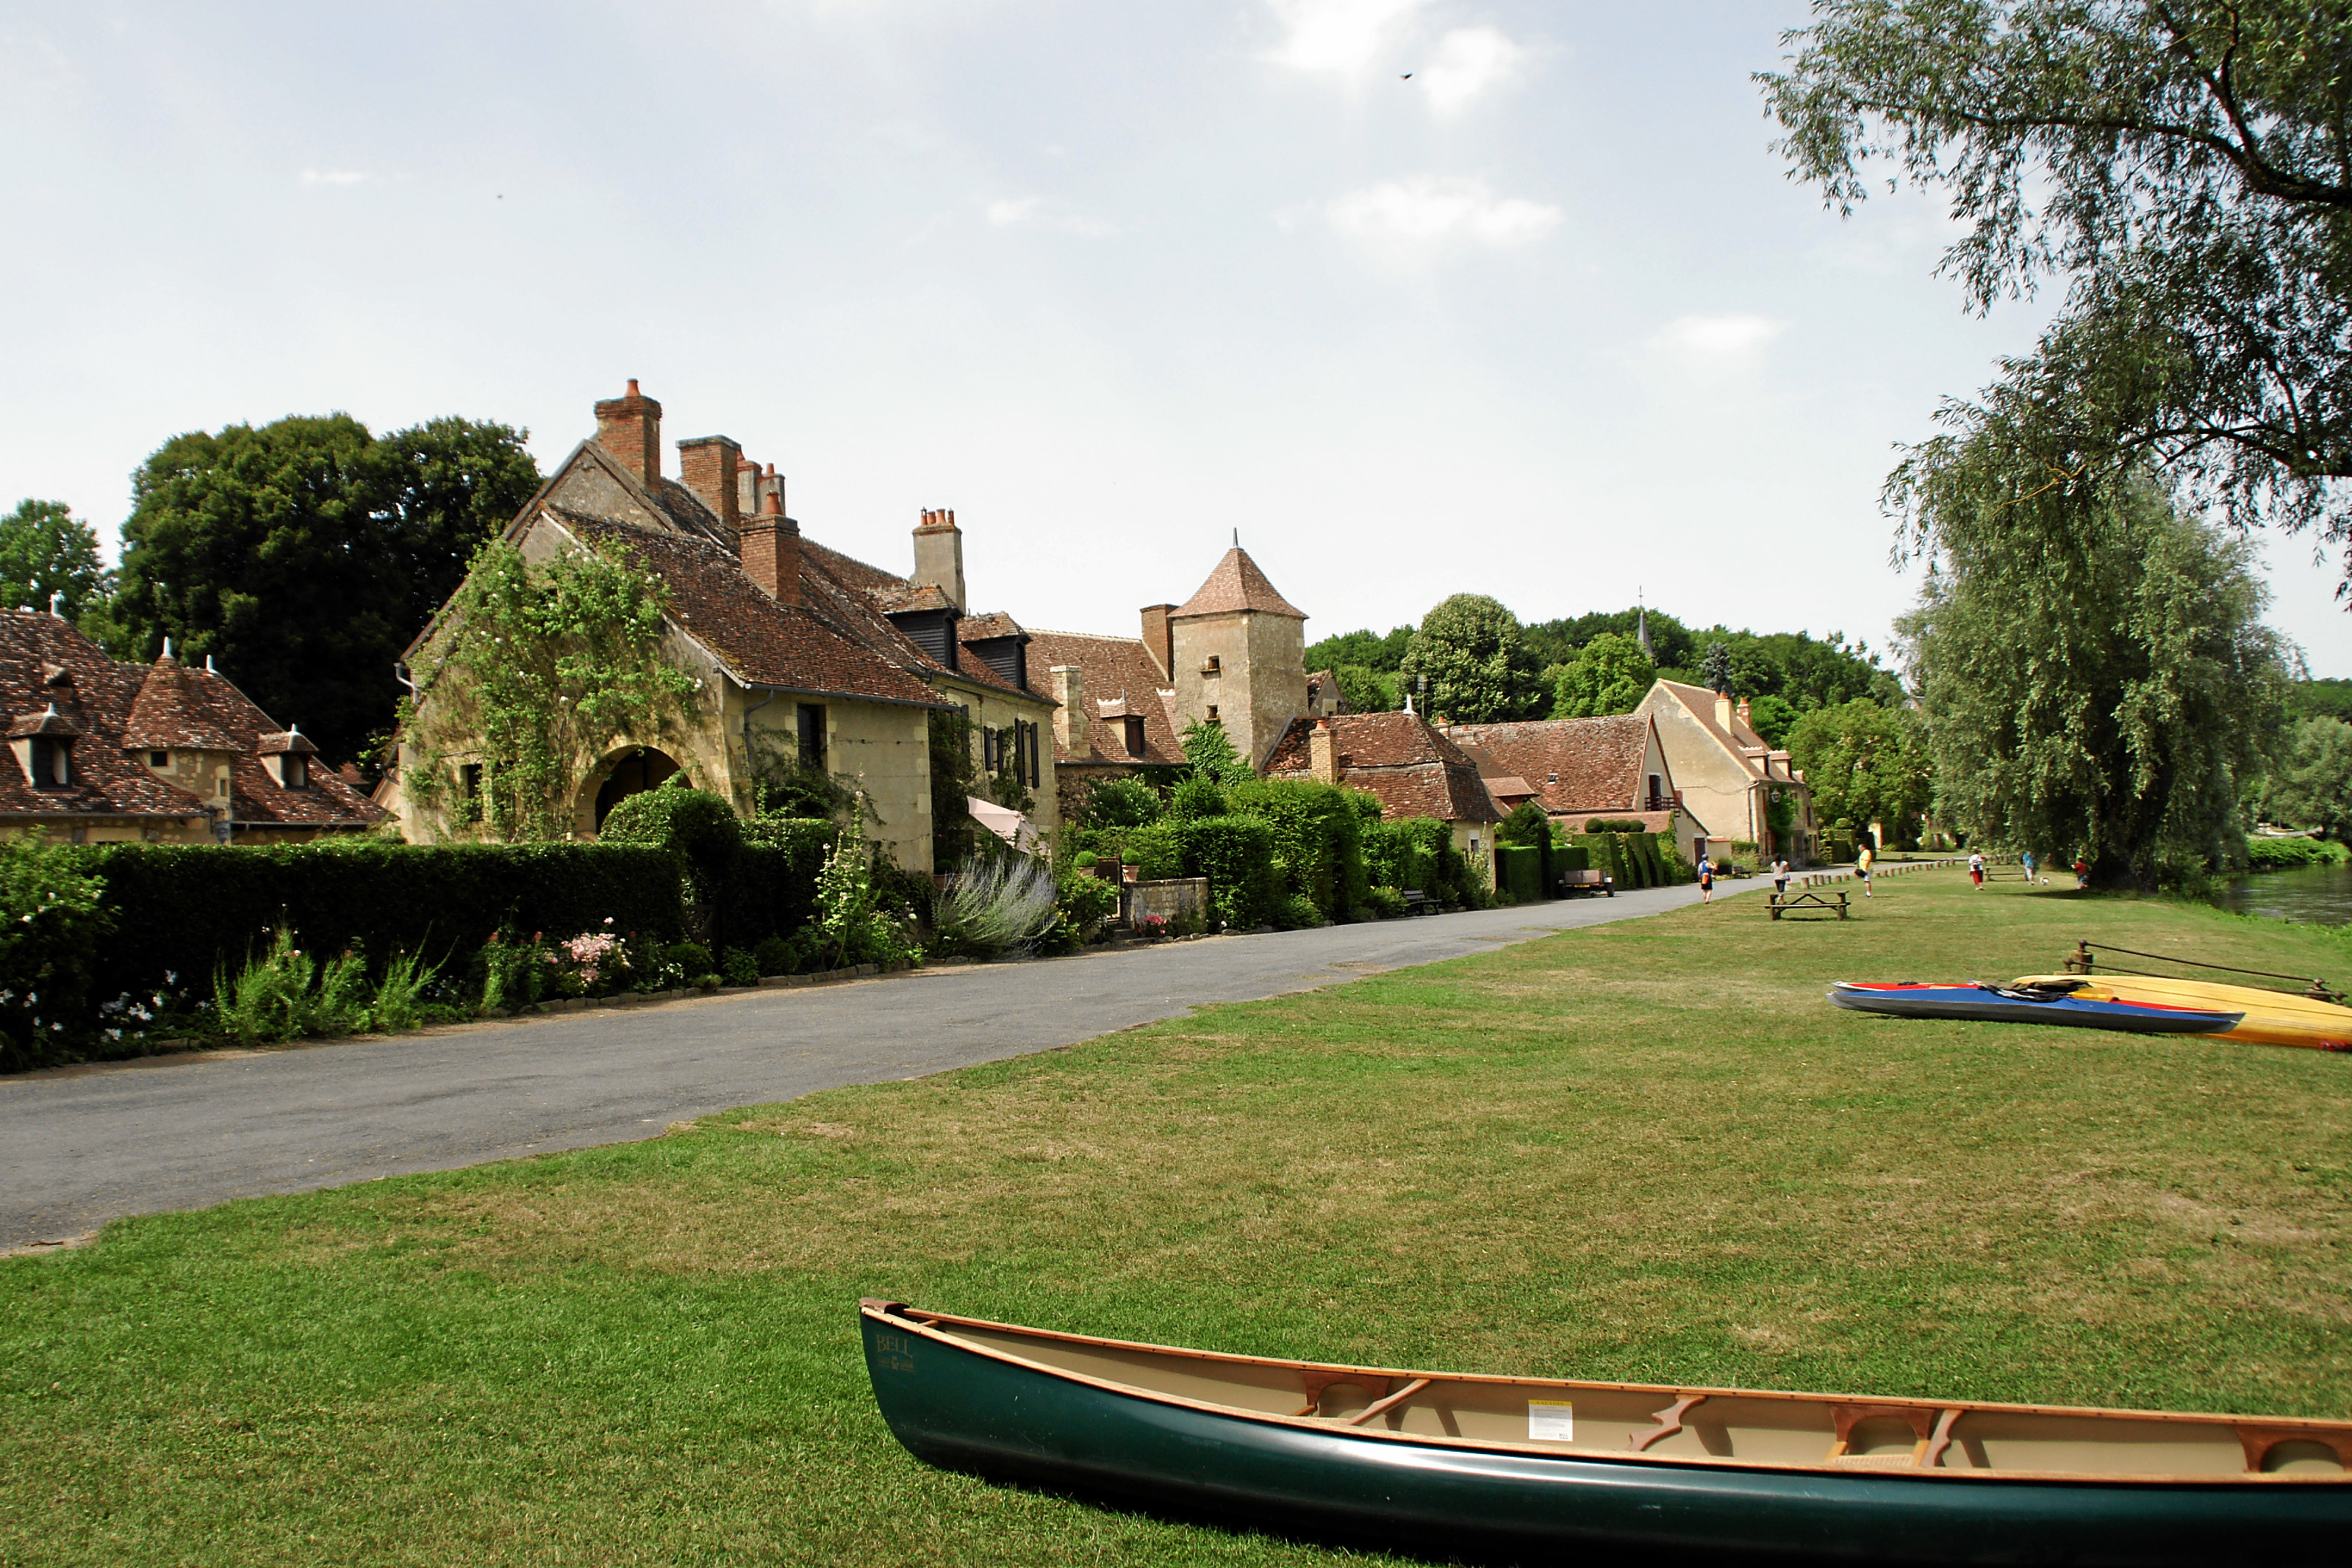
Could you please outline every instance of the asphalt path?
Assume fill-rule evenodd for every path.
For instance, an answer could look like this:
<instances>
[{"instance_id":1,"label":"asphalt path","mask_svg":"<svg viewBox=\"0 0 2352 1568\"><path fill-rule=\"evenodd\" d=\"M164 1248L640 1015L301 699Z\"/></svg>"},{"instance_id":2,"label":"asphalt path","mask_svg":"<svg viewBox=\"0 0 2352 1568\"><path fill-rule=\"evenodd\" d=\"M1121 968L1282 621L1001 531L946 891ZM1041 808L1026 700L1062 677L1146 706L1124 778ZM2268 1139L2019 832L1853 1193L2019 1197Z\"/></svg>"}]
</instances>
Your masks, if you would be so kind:
<instances>
[{"instance_id":1,"label":"asphalt path","mask_svg":"<svg viewBox=\"0 0 2352 1568\"><path fill-rule=\"evenodd\" d=\"M670 1124L742 1104L780 1102L845 1084L898 1080L1062 1046L1214 1003L1276 996L1696 903L1697 889L1682 886L1517 907L1248 936L1220 937L1041 961L949 967L862 981L463 1025L404 1036L262 1051L199 1052L0 1078L0 1251L80 1238L115 1217L203 1207L237 1197L311 1190L366 1179L657 1135Z\"/></svg>"}]
</instances>

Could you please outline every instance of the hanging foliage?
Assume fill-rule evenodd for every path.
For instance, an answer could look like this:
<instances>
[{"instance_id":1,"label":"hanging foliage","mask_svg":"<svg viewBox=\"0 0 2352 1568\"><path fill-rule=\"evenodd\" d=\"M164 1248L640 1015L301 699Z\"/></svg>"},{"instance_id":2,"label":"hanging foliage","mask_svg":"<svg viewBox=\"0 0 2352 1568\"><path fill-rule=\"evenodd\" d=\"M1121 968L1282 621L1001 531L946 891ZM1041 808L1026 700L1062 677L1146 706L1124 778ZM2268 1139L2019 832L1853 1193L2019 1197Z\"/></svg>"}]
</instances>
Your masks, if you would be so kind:
<instances>
[{"instance_id":1,"label":"hanging foliage","mask_svg":"<svg viewBox=\"0 0 2352 1568\"><path fill-rule=\"evenodd\" d=\"M585 773L616 737L649 743L665 737L686 715L703 683L662 657L667 587L618 549L582 548L534 565L510 544L495 540L478 553L463 585L417 664L418 690L402 705L402 735L412 747L406 791L487 837L507 841L566 839L572 830L573 801Z\"/></svg>"}]
</instances>

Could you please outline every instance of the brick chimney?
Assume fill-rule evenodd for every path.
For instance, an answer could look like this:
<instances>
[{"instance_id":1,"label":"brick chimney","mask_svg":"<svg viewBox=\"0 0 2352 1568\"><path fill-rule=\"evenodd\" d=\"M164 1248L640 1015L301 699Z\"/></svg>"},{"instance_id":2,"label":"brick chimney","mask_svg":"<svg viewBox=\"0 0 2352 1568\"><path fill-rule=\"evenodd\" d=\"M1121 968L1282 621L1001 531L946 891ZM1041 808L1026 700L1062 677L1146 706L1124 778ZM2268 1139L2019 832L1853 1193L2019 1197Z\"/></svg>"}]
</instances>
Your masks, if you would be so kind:
<instances>
[{"instance_id":1,"label":"brick chimney","mask_svg":"<svg viewBox=\"0 0 2352 1568\"><path fill-rule=\"evenodd\" d=\"M627 392L621 398L597 402L593 408L598 423L597 441L642 481L650 485L660 476L660 435L661 404L639 392L638 382L633 378L627 383Z\"/></svg>"},{"instance_id":2,"label":"brick chimney","mask_svg":"<svg viewBox=\"0 0 2352 1568\"><path fill-rule=\"evenodd\" d=\"M1142 640L1160 669L1164 679L1173 680L1172 629L1169 619L1177 607L1171 602L1144 607L1141 611Z\"/></svg>"},{"instance_id":3,"label":"brick chimney","mask_svg":"<svg viewBox=\"0 0 2352 1568\"><path fill-rule=\"evenodd\" d=\"M1752 729L1752 722L1749 698L1743 697L1738 700L1736 709L1737 716L1740 724Z\"/></svg>"},{"instance_id":4,"label":"brick chimney","mask_svg":"<svg viewBox=\"0 0 2352 1568\"><path fill-rule=\"evenodd\" d=\"M969 608L963 568L962 540L951 510L924 510L921 522L913 532L913 570L911 580L917 586L934 586L953 601L960 611Z\"/></svg>"},{"instance_id":5,"label":"brick chimney","mask_svg":"<svg viewBox=\"0 0 2352 1568\"><path fill-rule=\"evenodd\" d=\"M1055 700L1060 706L1054 721L1056 737L1066 753L1074 760L1090 760L1094 755L1091 712L1087 709L1082 669L1076 665L1051 666L1052 691Z\"/></svg>"},{"instance_id":6,"label":"brick chimney","mask_svg":"<svg viewBox=\"0 0 2352 1568\"><path fill-rule=\"evenodd\" d=\"M730 529L740 526L741 511L738 473L741 459L740 444L722 434L680 441L680 481Z\"/></svg>"},{"instance_id":7,"label":"brick chimney","mask_svg":"<svg viewBox=\"0 0 2352 1568\"><path fill-rule=\"evenodd\" d=\"M761 468L758 463L748 458L740 458L739 454L737 475L737 513L739 519L758 516L761 507Z\"/></svg>"},{"instance_id":8,"label":"brick chimney","mask_svg":"<svg viewBox=\"0 0 2352 1568\"><path fill-rule=\"evenodd\" d=\"M1310 775L1318 782L1335 785L1339 782L1339 762L1335 747L1335 738L1328 719L1318 720L1309 734Z\"/></svg>"},{"instance_id":9,"label":"brick chimney","mask_svg":"<svg viewBox=\"0 0 2352 1568\"><path fill-rule=\"evenodd\" d=\"M1716 723L1727 735L1730 734L1734 710L1732 700L1727 693L1717 693L1714 700Z\"/></svg>"},{"instance_id":10,"label":"brick chimney","mask_svg":"<svg viewBox=\"0 0 2352 1568\"><path fill-rule=\"evenodd\" d=\"M782 605L803 604L801 584L801 538L798 525L783 515L781 491L770 491L764 499L761 515L741 524L738 535L742 569L748 578Z\"/></svg>"}]
</instances>

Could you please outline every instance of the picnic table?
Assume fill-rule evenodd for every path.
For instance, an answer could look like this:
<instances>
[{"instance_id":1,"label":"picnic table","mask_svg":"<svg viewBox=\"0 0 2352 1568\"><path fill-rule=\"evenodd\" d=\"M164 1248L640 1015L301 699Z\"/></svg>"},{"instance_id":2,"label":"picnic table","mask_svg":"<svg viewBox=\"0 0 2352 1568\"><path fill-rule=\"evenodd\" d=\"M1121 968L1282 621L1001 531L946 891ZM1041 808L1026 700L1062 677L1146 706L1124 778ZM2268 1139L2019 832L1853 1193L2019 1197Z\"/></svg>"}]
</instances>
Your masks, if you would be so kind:
<instances>
[{"instance_id":1,"label":"picnic table","mask_svg":"<svg viewBox=\"0 0 2352 1568\"><path fill-rule=\"evenodd\" d=\"M1814 892L1808 891L1793 894L1776 893L1768 895L1769 918L1775 921L1781 920L1785 912L1811 908L1834 912L1836 918L1842 921L1849 917L1848 894L1841 890L1829 897Z\"/></svg>"}]
</instances>

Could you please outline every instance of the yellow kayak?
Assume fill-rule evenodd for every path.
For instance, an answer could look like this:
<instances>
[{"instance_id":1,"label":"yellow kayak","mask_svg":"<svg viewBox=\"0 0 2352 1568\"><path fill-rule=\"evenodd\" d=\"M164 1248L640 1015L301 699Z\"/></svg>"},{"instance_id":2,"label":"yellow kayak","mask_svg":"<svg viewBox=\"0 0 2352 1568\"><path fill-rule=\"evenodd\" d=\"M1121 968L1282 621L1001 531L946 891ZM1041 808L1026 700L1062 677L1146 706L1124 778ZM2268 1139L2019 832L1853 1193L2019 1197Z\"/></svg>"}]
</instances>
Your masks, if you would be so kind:
<instances>
[{"instance_id":1,"label":"yellow kayak","mask_svg":"<svg viewBox=\"0 0 2352 1568\"><path fill-rule=\"evenodd\" d=\"M2332 1051L2352 1051L2352 1009L2284 992L2180 978L2096 974L2087 976L2054 975L2024 977L2011 982L2011 988L2064 989L2084 999L2241 1011L2245 1015L2235 1027L2205 1038Z\"/></svg>"}]
</instances>

